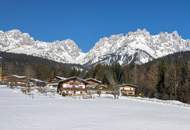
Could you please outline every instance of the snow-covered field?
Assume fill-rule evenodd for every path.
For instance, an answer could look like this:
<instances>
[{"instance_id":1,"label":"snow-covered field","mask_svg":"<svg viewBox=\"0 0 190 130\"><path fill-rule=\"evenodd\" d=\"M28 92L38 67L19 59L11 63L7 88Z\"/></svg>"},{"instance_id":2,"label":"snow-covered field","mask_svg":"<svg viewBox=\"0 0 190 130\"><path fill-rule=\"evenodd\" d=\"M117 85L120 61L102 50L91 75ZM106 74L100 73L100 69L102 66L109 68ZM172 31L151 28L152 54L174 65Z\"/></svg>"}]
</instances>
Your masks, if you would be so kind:
<instances>
[{"instance_id":1,"label":"snow-covered field","mask_svg":"<svg viewBox=\"0 0 190 130\"><path fill-rule=\"evenodd\" d=\"M48 96L36 94L34 96L30 96L22 94L18 89L11 89L3 87L0 87L0 130L190 130L190 109L189 105L186 105L176 101L162 101L154 99L149 100L149 99L136 98L122 97L118 100L113 100L110 96L106 97L91 99L74 99L69 97L65 98L57 95L53 96Z\"/></svg>"}]
</instances>

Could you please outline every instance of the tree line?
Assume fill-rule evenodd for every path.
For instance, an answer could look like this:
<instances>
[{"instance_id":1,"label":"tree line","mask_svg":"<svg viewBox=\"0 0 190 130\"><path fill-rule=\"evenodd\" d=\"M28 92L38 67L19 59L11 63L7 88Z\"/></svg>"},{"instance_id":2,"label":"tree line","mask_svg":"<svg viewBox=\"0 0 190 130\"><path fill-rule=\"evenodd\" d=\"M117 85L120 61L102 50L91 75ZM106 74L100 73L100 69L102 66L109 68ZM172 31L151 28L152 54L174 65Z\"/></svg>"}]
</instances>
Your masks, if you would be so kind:
<instances>
[{"instance_id":1,"label":"tree line","mask_svg":"<svg viewBox=\"0 0 190 130\"><path fill-rule=\"evenodd\" d=\"M160 99L171 100L178 100L183 102L190 103L190 52L182 52L174 54L173 54L153 61L143 65L131 65L125 66L125 68L126 80L131 83L136 83L139 87L139 92L141 92L144 96L149 97L155 97Z\"/></svg>"},{"instance_id":2,"label":"tree line","mask_svg":"<svg viewBox=\"0 0 190 130\"><path fill-rule=\"evenodd\" d=\"M137 85L138 87L138 94L145 97L156 98L167 100L178 100L186 103L190 103L190 52L179 52L181 53L177 53L170 55L154 60L151 62L141 65L132 64L121 66L120 64L116 63L109 65L97 65L88 70L88 71L85 76L88 77L92 77L102 81L105 84L112 86L120 84L128 83Z\"/></svg>"},{"instance_id":3,"label":"tree line","mask_svg":"<svg viewBox=\"0 0 190 130\"><path fill-rule=\"evenodd\" d=\"M183 102L190 103L190 52L180 52L157 59L145 64L141 65L132 64L126 65L121 65L117 63L109 64L111 65L99 64L88 68L80 65L68 64L59 63L52 61L36 57L24 55L25 54L15 54L7 53L3 55L3 73L7 74L11 74L24 75L30 77L48 81L57 75L65 77L78 76L82 78L95 78L101 81L106 84L113 89L120 84L128 83L138 85L138 93L146 97L164 99L178 100Z\"/></svg>"}]
</instances>

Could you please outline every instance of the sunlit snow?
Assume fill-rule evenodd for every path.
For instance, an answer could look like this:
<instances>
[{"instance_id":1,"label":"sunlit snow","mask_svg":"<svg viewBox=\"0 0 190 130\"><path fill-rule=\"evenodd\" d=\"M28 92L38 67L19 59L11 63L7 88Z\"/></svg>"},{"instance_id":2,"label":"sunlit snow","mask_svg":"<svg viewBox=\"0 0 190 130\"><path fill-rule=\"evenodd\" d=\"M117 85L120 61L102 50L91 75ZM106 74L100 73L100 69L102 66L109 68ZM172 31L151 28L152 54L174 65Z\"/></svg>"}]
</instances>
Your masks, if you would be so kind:
<instances>
[{"instance_id":1,"label":"sunlit snow","mask_svg":"<svg viewBox=\"0 0 190 130\"><path fill-rule=\"evenodd\" d=\"M153 99L152 100L139 98L122 97L118 100L114 100L111 96L104 96L100 98L90 99L77 99L69 97L63 97L56 95L41 95L37 93L33 93L33 96L29 95L25 95L21 93L19 89L11 89L4 87L0 87L0 130L189 130L190 128L190 110L189 106L179 102L175 101L164 101Z\"/></svg>"}]
</instances>

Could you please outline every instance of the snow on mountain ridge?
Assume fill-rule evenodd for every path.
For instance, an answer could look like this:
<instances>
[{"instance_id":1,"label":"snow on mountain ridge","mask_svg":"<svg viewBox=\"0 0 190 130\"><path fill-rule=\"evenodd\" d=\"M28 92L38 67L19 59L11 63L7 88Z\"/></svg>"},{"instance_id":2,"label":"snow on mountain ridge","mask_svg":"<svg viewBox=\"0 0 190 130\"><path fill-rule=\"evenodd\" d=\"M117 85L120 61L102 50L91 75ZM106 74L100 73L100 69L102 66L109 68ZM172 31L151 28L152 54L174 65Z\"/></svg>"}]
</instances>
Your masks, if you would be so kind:
<instances>
[{"instance_id":1,"label":"snow on mountain ridge","mask_svg":"<svg viewBox=\"0 0 190 130\"><path fill-rule=\"evenodd\" d=\"M127 34L123 34L113 35L109 37L105 37L100 39L84 58L84 63L89 64L94 64L99 63L100 59L110 59L110 55L115 55L120 56L120 57L120 58L116 58L115 56L111 59L115 59L116 62L125 63L123 62L129 61L126 63L130 63L136 57L134 57L136 53L140 53L140 55L144 55L142 59L142 56L138 56L141 58L137 59L142 63L145 63L152 60L153 59L157 58L173 53L180 51L183 51L190 50L190 41L182 39L176 31L169 33L166 32L155 35L151 35L148 31L144 29L142 30L138 29L138 30L134 32L130 32ZM113 62L106 61L107 60L103 61L101 60L101 63L109 64ZM124 60L121 57L125 56Z\"/></svg>"},{"instance_id":2,"label":"snow on mountain ridge","mask_svg":"<svg viewBox=\"0 0 190 130\"><path fill-rule=\"evenodd\" d=\"M78 46L74 41L70 39L59 41L59 40L51 42L45 42L36 40L27 33L22 33L19 29L14 29L6 32L0 31L0 50L15 53L21 53L40 57L52 60L59 62L68 63L72 63L89 65L98 63L109 64L114 62L118 62L122 64L128 64L135 60L140 64L145 63L153 59L161 57L175 52L182 51L190 50L190 41L184 39L175 31L171 33L163 32L156 35L152 35L145 29L138 29L137 31L131 32L127 34L122 34L112 35L109 37L105 37L101 38L89 52L83 53Z\"/></svg>"},{"instance_id":3,"label":"snow on mountain ridge","mask_svg":"<svg viewBox=\"0 0 190 130\"><path fill-rule=\"evenodd\" d=\"M19 30L16 29L5 32L1 31L0 34L0 50L14 53L20 53L24 54L31 55L48 59L53 60L58 62L69 63L76 63L76 61L75 59L81 55L82 55L82 52L81 51L74 41L69 39L60 41L49 42L45 42L36 40L27 33L23 33Z\"/></svg>"}]
</instances>

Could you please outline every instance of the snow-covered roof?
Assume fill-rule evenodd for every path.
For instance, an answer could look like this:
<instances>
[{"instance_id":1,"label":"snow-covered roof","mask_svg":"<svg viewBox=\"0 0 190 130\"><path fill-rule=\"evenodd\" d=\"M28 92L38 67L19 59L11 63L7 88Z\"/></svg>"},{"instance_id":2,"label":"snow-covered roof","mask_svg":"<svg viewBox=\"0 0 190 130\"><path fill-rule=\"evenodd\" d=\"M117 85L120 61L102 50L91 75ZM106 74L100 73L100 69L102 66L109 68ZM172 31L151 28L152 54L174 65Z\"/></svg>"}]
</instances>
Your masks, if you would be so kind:
<instances>
[{"instance_id":1,"label":"snow-covered roof","mask_svg":"<svg viewBox=\"0 0 190 130\"><path fill-rule=\"evenodd\" d=\"M137 88L138 86L134 84L121 84L117 86L119 87L123 87L128 86L132 87Z\"/></svg>"},{"instance_id":2,"label":"snow-covered roof","mask_svg":"<svg viewBox=\"0 0 190 130\"><path fill-rule=\"evenodd\" d=\"M25 76L13 75L12 76L14 77L22 79L27 77Z\"/></svg>"},{"instance_id":3,"label":"snow-covered roof","mask_svg":"<svg viewBox=\"0 0 190 130\"><path fill-rule=\"evenodd\" d=\"M63 80L67 79L67 78L59 76L54 76L58 79Z\"/></svg>"},{"instance_id":4,"label":"snow-covered roof","mask_svg":"<svg viewBox=\"0 0 190 130\"><path fill-rule=\"evenodd\" d=\"M48 83L47 85L51 86L52 85L58 85L58 83Z\"/></svg>"},{"instance_id":5,"label":"snow-covered roof","mask_svg":"<svg viewBox=\"0 0 190 130\"><path fill-rule=\"evenodd\" d=\"M38 79L32 78L29 80L37 82L44 82L44 83L46 82Z\"/></svg>"},{"instance_id":6,"label":"snow-covered roof","mask_svg":"<svg viewBox=\"0 0 190 130\"><path fill-rule=\"evenodd\" d=\"M64 80L59 81L59 83L64 82L66 82L72 80L77 80L86 84L88 84L88 82L81 78L74 76L73 77L67 78Z\"/></svg>"},{"instance_id":7,"label":"snow-covered roof","mask_svg":"<svg viewBox=\"0 0 190 130\"><path fill-rule=\"evenodd\" d=\"M101 81L94 78L88 78L84 80L87 81L93 81L97 83L101 83L99 84L103 83Z\"/></svg>"}]
</instances>

